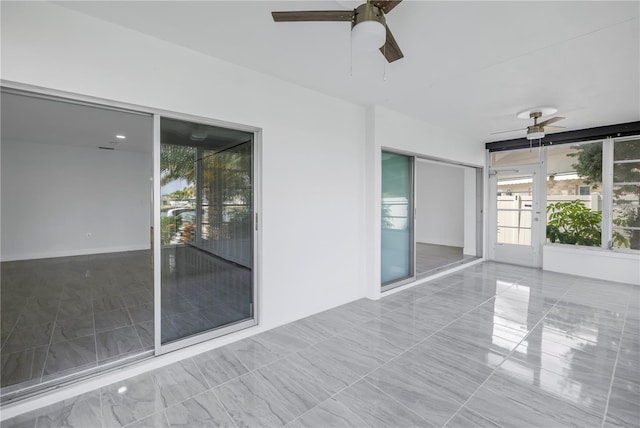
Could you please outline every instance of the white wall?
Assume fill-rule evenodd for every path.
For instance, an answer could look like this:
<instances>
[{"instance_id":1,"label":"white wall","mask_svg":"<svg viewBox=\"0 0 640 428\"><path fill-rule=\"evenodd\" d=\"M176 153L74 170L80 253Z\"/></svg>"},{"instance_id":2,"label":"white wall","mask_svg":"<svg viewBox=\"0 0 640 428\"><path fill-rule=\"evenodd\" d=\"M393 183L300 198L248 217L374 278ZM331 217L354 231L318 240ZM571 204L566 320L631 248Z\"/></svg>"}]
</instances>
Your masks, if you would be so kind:
<instances>
[{"instance_id":1,"label":"white wall","mask_svg":"<svg viewBox=\"0 0 640 428\"><path fill-rule=\"evenodd\" d=\"M2 241L1 256L3 261L146 249L150 247L149 235L151 202L150 197L151 155L119 151L107 151L94 148L81 148L62 145L25 143L2 141L1 177L2 189Z\"/></svg>"},{"instance_id":2,"label":"white wall","mask_svg":"<svg viewBox=\"0 0 640 428\"><path fill-rule=\"evenodd\" d=\"M427 156L477 166L483 166L485 162L485 151L483 142L471 140L455 133L455 131L445 129L434 125L377 105L374 109L375 115L375 144L379 147L384 147L402 150Z\"/></svg>"},{"instance_id":3,"label":"white wall","mask_svg":"<svg viewBox=\"0 0 640 428\"><path fill-rule=\"evenodd\" d=\"M636 254L605 250L598 248L579 247L567 245L553 244L546 244L543 248L543 269L557 272L609 281L640 285L640 257Z\"/></svg>"},{"instance_id":4,"label":"white wall","mask_svg":"<svg viewBox=\"0 0 640 428\"><path fill-rule=\"evenodd\" d=\"M465 166L464 171L464 222L464 236L463 255L477 256L477 244L478 226L482 224L478 217L480 214L478 213L477 200L478 193L477 186L477 169Z\"/></svg>"},{"instance_id":5,"label":"white wall","mask_svg":"<svg viewBox=\"0 0 640 428\"><path fill-rule=\"evenodd\" d=\"M117 26L78 13L50 3L20 2L2 2L2 79L238 123L262 128L262 199L260 252L262 267L260 288L261 328L269 328L362 297L364 293L364 173L365 109L361 107Z\"/></svg>"},{"instance_id":6,"label":"white wall","mask_svg":"<svg viewBox=\"0 0 640 428\"><path fill-rule=\"evenodd\" d=\"M464 247L464 169L460 167L421 161L417 160L416 165L416 242L459 247Z\"/></svg>"}]
</instances>

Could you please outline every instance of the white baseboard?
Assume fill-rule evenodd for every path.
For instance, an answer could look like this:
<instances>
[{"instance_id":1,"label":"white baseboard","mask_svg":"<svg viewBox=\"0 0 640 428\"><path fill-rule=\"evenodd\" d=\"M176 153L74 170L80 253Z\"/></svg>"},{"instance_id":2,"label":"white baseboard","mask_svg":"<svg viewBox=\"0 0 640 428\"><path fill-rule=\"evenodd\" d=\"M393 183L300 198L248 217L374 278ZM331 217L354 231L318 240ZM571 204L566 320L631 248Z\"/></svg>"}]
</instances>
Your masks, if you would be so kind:
<instances>
[{"instance_id":1,"label":"white baseboard","mask_svg":"<svg viewBox=\"0 0 640 428\"><path fill-rule=\"evenodd\" d=\"M453 247L460 247L460 248L464 247L464 242L459 242L443 240L418 240L415 242L419 243L422 243L435 245L439 245Z\"/></svg>"},{"instance_id":2,"label":"white baseboard","mask_svg":"<svg viewBox=\"0 0 640 428\"><path fill-rule=\"evenodd\" d=\"M150 250L150 244L144 245L134 245L126 246L106 247L85 249L71 250L46 251L40 252L17 254L2 254L0 259L2 262L52 258L87 255L123 252L129 251Z\"/></svg>"}]
</instances>

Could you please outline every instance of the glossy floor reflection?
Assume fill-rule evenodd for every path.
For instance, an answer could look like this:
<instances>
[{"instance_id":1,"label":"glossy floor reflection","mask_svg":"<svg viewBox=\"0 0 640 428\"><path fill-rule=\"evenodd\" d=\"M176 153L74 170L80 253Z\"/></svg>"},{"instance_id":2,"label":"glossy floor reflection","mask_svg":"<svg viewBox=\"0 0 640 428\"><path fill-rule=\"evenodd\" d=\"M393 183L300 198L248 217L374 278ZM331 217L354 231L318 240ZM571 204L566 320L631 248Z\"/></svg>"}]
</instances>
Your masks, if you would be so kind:
<instances>
[{"instance_id":1,"label":"glossy floor reflection","mask_svg":"<svg viewBox=\"0 0 640 428\"><path fill-rule=\"evenodd\" d=\"M3 427L65 426L92 427L146 426L311 427L476 427L480 426L505 427L640 427L640 287L491 263L484 263L376 301L362 299L142 375L4 422Z\"/></svg>"},{"instance_id":2,"label":"glossy floor reflection","mask_svg":"<svg viewBox=\"0 0 640 428\"><path fill-rule=\"evenodd\" d=\"M437 272L447 269L451 269L452 266L469 262L479 258L474 256L463 254L463 247L458 247L441 245L417 242L416 247L415 268L417 277L421 278L432 275Z\"/></svg>"}]
</instances>

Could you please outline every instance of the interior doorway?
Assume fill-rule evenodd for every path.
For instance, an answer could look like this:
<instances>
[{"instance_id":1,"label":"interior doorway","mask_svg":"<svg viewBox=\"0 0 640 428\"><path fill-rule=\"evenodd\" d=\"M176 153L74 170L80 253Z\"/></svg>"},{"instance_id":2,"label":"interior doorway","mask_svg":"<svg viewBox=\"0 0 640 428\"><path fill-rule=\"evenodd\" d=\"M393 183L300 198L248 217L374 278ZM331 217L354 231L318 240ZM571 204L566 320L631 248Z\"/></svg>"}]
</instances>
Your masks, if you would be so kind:
<instances>
[{"instance_id":1,"label":"interior doorway","mask_svg":"<svg viewBox=\"0 0 640 428\"><path fill-rule=\"evenodd\" d=\"M149 355L153 349L153 289L150 234L152 201L151 196L153 122L152 115L118 108L11 90L2 88L2 185L1 312L2 399L34 388L43 387Z\"/></svg>"},{"instance_id":2,"label":"interior doorway","mask_svg":"<svg viewBox=\"0 0 640 428\"><path fill-rule=\"evenodd\" d=\"M479 258L476 231L478 213L477 200L477 168L418 158L416 164L416 273L418 277L424 277L447 268Z\"/></svg>"},{"instance_id":3,"label":"interior doorway","mask_svg":"<svg viewBox=\"0 0 640 428\"><path fill-rule=\"evenodd\" d=\"M483 181L481 168L384 150L382 154L381 177L381 278L382 292L482 257L483 234L482 207Z\"/></svg>"}]
</instances>

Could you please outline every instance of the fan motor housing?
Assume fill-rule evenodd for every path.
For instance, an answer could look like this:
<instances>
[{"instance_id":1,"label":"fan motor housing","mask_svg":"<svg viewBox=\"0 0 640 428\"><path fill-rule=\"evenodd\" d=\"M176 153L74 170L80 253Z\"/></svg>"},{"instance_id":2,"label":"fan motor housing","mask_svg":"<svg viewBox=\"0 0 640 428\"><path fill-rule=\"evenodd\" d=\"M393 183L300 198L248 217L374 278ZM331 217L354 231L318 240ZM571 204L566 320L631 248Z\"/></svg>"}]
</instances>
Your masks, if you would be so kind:
<instances>
[{"instance_id":1,"label":"fan motor housing","mask_svg":"<svg viewBox=\"0 0 640 428\"><path fill-rule=\"evenodd\" d=\"M368 21L373 21L380 22L384 26L386 26L386 20L383 11L378 7L374 5L369 3L365 3L356 8L352 21L352 28L356 25L361 22Z\"/></svg>"}]
</instances>

